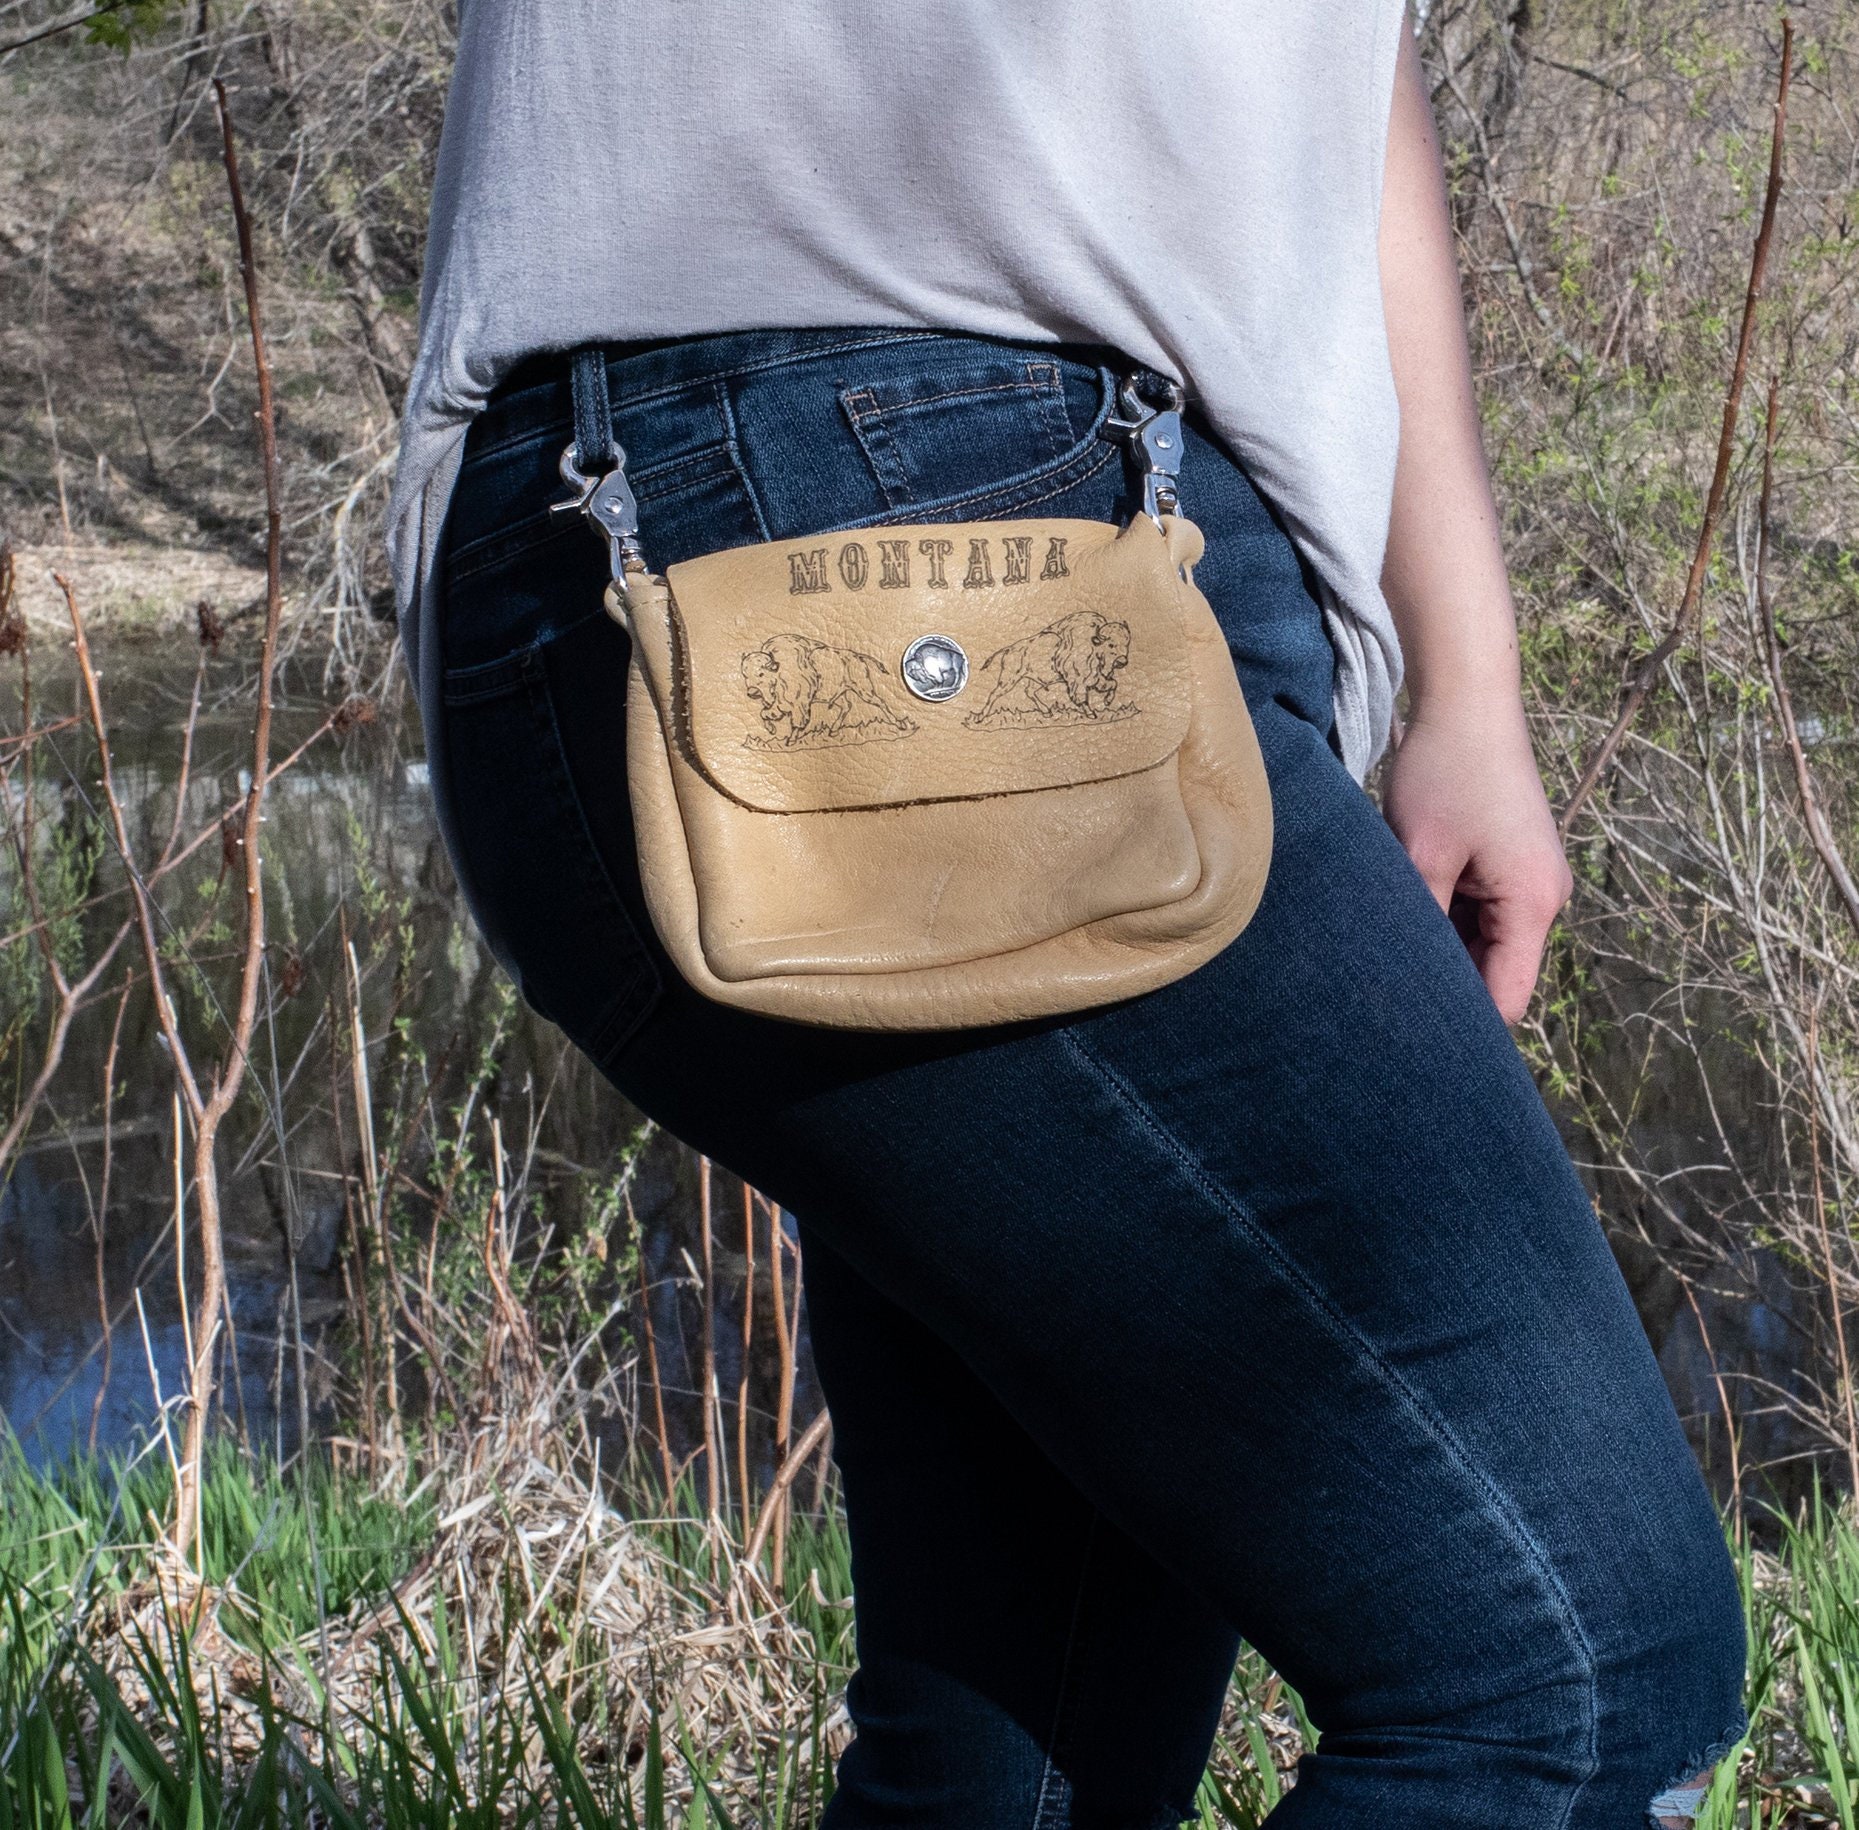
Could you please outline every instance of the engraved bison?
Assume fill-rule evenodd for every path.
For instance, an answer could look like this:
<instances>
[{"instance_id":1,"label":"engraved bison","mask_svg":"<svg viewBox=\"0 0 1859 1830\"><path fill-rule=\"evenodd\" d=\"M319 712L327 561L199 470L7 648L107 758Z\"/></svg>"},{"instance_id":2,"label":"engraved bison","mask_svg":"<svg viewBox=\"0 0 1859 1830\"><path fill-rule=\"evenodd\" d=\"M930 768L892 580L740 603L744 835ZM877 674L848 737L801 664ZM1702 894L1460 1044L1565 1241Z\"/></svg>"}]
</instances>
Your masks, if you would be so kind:
<instances>
[{"instance_id":1,"label":"engraved bison","mask_svg":"<svg viewBox=\"0 0 1859 1830\"><path fill-rule=\"evenodd\" d=\"M746 695L757 705L764 733L746 739L755 748L798 748L900 737L912 733L918 726L885 703L883 665L871 656L790 632L776 635L740 657Z\"/></svg>"},{"instance_id":2,"label":"engraved bison","mask_svg":"<svg viewBox=\"0 0 1859 1830\"><path fill-rule=\"evenodd\" d=\"M1076 611L989 656L977 671L976 680L985 698L964 721L971 726L1024 727L1095 721L1132 715L1135 707L1115 705L1119 674L1130 658L1129 624L1091 611Z\"/></svg>"}]
</instances>

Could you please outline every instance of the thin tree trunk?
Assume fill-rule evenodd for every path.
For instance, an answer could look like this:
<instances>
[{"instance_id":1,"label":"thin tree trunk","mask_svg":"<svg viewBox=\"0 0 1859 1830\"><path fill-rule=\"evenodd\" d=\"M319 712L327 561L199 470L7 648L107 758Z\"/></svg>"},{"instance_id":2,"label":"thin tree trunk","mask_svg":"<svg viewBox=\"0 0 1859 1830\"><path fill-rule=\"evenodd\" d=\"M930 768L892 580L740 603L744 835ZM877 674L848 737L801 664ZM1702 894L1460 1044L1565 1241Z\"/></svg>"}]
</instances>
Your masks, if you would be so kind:
<instances>
[{"instance_id":1,"label":"thin tree trunk","mask_svg":"<svg viewBox=\"0 0 1859 1830\"><path fill-rule=\"evenodd\" d=\"M1663 670L1685 640L1698 616L1727 488L1748 365L1782 185L1787 103L1792 75L1792 20L1782 21L1782 57L1773 120L1770 164L1763 208L1752 257L1737 345L1723 408L1717 456L1686 587L1670 629L1634 672L1612 727L1582 773L1558 821L1561 834L1566 838L1614 757Z\"/></svg>"},{"instance_id":2,"label":"thin tree trunk","mask_svg":"<svg viewBox=\"0 0 1859 1830\"><path fill-rule=\"evenodd\" d=\"M751 1501L748 1452L750 1377L754 1322L755 1239L754 1189L745 1181L742 1186L745 1268L742 1317L741 1358L737 1394L737 1442L738 1507L744 1533L750 1529Z\"/></svg>"},{"instance_id":3,"label":"thin tree trunk","mask_svg":"<svg viewBox=\"0 0 1859 1830\"><path fill-rule=\"evenodd\" d=\"M202 1281L195 1340L183 1473L187 1488L177 1496L176 1551L185 1559L192 1551L215 1380L214 1346L226 1297L221 1200L215 1153L220 1126L244 1085L264 963L265 931L261 876L260 825L269 772L273 677L281 612L281 482L271 368L264 334L251 225L245 202L224 84L215 79L214 88L222 136L222 149L238 243L258 389L257 413L266 502L266 606L252 744L252 766L240 831L246 915L238 999L229 1049L220 1059L196 1120L193 1162L200 1231Z\"/></svg>"},{"instance_id":4,"label":"thin tree trunk","mask_svg":"<svg viewBox=\"0 0 1859 1830\"><path fill-rule=\"evenodd\" d=\"M769 1256L772 1306L779 1366L779 1379L775 1424L775 1475L778 1483L788 1469L795 1397L795 1342L787 1311L784 1284L784 1258L786 1243L780 1207L773 1200L766 1200L770 1229ZM774 1505L771 1577L777 1595L782 1591L791 1482L771 1489L771 1500Z\"/></svg>"},{"instance_id":5,"label":"thin tree trunk","mask_svg":"<svg viewBox=\"0 0 1859 1830\"><path fill-rule=\"evenodd\" d=\"M719 1448L716 1413L715 1292L713 1249L712 1166L707 1156L698 1156L701 1239L703 1341L701 1359L701 1397L703 1416L703 1441L706 1470L706 1503L708 1520L713 1530L720 1524L720 1485Z\"/></svg>"}]
</instances>

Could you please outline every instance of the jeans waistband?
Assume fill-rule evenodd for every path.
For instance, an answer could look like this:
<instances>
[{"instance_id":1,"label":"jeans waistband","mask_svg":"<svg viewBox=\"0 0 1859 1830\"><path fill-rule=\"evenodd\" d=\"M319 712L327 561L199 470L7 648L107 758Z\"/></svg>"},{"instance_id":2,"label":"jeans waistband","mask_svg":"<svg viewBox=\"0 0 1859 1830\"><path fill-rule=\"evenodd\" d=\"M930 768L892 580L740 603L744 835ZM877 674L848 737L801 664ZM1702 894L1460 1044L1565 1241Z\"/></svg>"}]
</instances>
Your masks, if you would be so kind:
<instances>
[{"instance_id":1,"label":"jeans waistband","mask_svg":"<svg viewBox=\"0 0 1859 1830\"><path fill-rule=\"evenodd\" d=\"M615 401L636 405L698 386L836 353L909 343L1015 348L1092 368L1127 366L1127 358L1106 346L997 338L933 329L875 326L728 331L693 337L615 342L609 345L609 386ZM502 421L532 426L539 419L571 421L570 352L558 349L527 357L506 375L489 397L479 438L495 441Z\"/></svg>"}]
</instances>

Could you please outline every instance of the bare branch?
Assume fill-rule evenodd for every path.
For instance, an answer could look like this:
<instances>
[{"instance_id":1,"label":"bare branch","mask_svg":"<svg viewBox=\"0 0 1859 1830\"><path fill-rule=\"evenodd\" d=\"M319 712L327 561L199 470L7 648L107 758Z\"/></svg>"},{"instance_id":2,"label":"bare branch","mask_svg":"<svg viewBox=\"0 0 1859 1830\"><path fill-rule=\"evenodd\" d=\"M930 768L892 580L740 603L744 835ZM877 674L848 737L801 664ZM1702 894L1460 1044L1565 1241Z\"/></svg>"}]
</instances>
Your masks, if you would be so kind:
<instances>
[{"instance_id":1,"label":"bare branch","mask_svg":"<svg viewBox=\"0 0 1859 1830\"><path fill-rule=\"evenodd\" d=\"M1636 670L1612 727L1580 777L1560 817L1559 828L1566 838L1667 664L1681 646L1698 615L1728 483L1758 305L1761 296L1782 183L1786 107L1792 74L1793 22L1784 19L1780 76L1774 110L1769 175L1761 218L1752 258L1732 373L1725 399L1716 462L1685 593L1670 629Z\"/></svg>"}]
</instances>

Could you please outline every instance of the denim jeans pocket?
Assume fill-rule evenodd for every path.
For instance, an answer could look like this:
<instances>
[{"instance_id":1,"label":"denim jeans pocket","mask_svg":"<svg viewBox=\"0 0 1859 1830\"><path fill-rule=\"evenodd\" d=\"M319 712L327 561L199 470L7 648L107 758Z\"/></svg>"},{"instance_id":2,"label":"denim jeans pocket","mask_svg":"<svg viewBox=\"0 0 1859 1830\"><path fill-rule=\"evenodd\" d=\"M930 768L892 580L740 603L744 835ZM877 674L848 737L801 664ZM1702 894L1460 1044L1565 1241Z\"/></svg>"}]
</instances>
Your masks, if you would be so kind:
<instances>
[{"instance_id":1,"label":"denim jeans pocket","mask_svg":"<svg viewBox=\"0 0 1859 1830\"><path fill-rule=\"evenodd\" d=\"M1073 365L1022 350L999 350L852 381L838 390L838 401L889 511L909 510L966 494L981 483L1022 482L1065 467L1096 429L1095 389Z\"/></svg>"},{"instance_id":2,"label":"denim jeans pocket","mask_svg":"<svg viewBox=\"0 0 1859 1830\"><path fill-rule=\"evenodd\" d=\"M442 725L434 750L435 792L445 795L455 836L454 865L465 900L488 945L532 1008L555 1023L597 1063L612 1058L656 1006L664 983L639 896L624 769L623 714L628 645L625 634L598 609L576 623L493 662L448 669L444 677ZM566 679L580 697L607 709L593 732L579 702L567 717L557 703Z\"/></svg>"},{"instance_id":3,"label":"denim jeans pocket","mask_svg":"<svg viewBox=\"0 0 1859 1830\"><path fill-rule=\"evenodd\" d=\"M1074 443L1061 367L1053 360L1005 352L951 366L941 364L840 389L841 406L889 507L898 509L949 494L979 454L1004 447L1026 468L1059 461Z\"/></svg>"}]
</instances>

